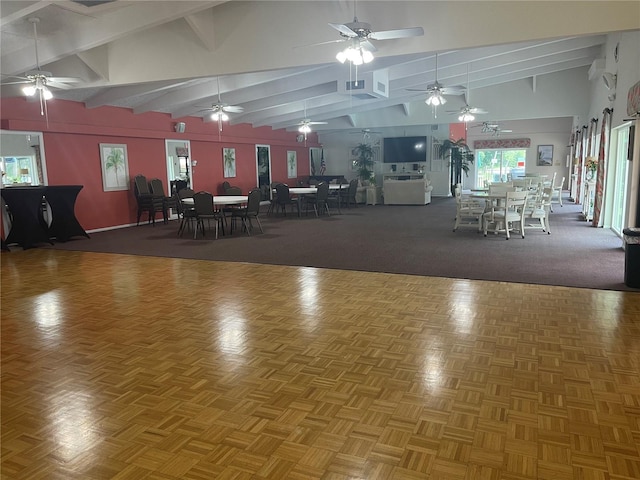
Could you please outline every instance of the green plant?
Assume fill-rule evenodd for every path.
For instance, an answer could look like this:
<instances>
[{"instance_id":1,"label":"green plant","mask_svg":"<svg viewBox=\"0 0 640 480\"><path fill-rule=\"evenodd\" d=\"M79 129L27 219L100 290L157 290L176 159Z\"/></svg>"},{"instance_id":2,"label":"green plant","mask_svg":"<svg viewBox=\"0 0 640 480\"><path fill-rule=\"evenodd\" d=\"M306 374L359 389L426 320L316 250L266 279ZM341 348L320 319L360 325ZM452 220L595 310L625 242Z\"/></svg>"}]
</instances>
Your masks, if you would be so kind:
<instances>
[{"instance_id":1,"label":"green plant","mask_svg":"<svg viewBox=\"0 0 640 480\"><path fill-rule=\"evenodd\" d=\"M473 153L465 142L465 139L461 138L460 140L454 141L448 139L444 141L440 147L440 156L449 160L451 176L451 191L452 195L455 195L455 186L462 181L462 172L464 172L467 177L471 165L474 160L474 155Z\"/></svg>"},{"instance_id":2,"label":"green plant","mask_svg":"<svg viewBox=\"0 0 640 480\"><path fill-rule=\"evenodd\" d=\"M370 144L360 143L352 151L356 156L354 163L358 169L358 178L363 182L370 182L375 185L375 177L373 173L373 168L374 164L373 157L373 149Z\"/></svg>"}]
</instances>

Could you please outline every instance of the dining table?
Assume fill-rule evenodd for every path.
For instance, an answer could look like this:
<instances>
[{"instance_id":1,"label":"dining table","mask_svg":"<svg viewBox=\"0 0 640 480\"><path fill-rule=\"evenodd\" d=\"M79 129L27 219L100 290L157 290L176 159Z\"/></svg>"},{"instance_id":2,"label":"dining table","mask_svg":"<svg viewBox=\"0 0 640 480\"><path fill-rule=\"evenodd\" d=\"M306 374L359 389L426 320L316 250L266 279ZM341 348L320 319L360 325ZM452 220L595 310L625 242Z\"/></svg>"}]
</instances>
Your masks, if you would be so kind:
<instances>
[{"instance_id":1,"label":"dining table","mask_svg":"<svg viewBox=\"0 0 640 480\"><path fill-rule=\"evenodd\" d=\"M213 205L239 205L244 204L248 202L248 195L219 195L213 197ZM182 203L185 205L194 205L194 201L192 197L182 198Z\"/></svg>"},{"instance_id":2,"label":"dining table","mask_svg":"<svg viewBox=\"0 0 640 480\"><path fill-rule=\"evenodd\" d=\"M302 199L305 195L312 195L317 193L317 187L313 186L307 187L290 187L288 192L292 195L297 195L296 200L298 203L298 213L300 216ZM340 201L339 190L346 190L349 188L349 184L329 184L329 192L333 191L338 193L338 211L340 214ZM276 189L274 188L272 193L276 193Z\"/></svg>"},{"instance_id":3,"label":"dining table","mask_svg":"<svg viewBox=\"0 0 640 480\"><path fill-rule=\"evenodd\" d=\"M248 195L213 195L213 205L222 207L227 206L237 206L246 204L248 201ZM194 201L193 197L188 197L181 199L182 205L192 206L194 205ZM226 223L226 218L225 218L222 231L225 236L225 232L224 223Z\"/></svg>"}]
</instances>

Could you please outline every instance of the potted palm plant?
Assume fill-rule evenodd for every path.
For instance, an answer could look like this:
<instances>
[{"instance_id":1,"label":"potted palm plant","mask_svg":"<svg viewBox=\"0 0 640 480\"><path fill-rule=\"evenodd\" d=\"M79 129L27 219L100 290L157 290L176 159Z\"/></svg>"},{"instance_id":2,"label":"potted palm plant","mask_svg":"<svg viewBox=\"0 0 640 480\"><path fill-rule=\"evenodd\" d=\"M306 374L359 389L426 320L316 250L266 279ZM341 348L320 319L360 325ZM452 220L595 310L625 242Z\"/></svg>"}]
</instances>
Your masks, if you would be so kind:
<instances>
[{"instance_id":1,"label":"potted palm plant","mask_svg":"<svg viewBox=\"0 0 640 480\"><path fill-rule=\"evenodd\" d=\"M357 156L353 161L358 170L358 177L364 185L370 184L375 185L375 177L373 173L373 168L374 164L373 157L373 149L370 144L360 143L351 152Z\"/></svg>"},{"instance_id":2,"label":"potted palm plant","mask_svg":"<svg viewBox=\"0 0 640 480\"><path fill-rule=\"evenodd\" d=\"M455 195L455 186L462 181L462 172L464 172L467 177L470 166L474 160L474 155L473 153L465 142L465 139L462 138L456 141L445 139L440 147L440 154L442 158L447 158L451 167L451 191L452 195Z\"/></svg>"}]
</instances>

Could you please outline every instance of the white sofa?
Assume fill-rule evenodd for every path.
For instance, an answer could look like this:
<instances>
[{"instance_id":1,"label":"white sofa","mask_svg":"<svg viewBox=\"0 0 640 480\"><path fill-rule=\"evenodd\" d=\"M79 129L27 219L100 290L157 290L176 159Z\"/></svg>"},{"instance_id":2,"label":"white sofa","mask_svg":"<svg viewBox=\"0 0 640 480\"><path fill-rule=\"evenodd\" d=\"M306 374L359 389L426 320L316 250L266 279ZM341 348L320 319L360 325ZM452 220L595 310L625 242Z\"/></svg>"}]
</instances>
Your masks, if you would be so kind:
<instances>
[{"instance_id":1,"label":"white sofa","mask_svg":"<svg viewBox=\"0 0 640 480\"><path fill-rule=\"evenodd\" d=\"M409 179L405 180L385 179L383 185L383 196L385 205L425 205L431 203L431 192L433 188L427 177L419 179Z\"/></svg>"}]
</instances>

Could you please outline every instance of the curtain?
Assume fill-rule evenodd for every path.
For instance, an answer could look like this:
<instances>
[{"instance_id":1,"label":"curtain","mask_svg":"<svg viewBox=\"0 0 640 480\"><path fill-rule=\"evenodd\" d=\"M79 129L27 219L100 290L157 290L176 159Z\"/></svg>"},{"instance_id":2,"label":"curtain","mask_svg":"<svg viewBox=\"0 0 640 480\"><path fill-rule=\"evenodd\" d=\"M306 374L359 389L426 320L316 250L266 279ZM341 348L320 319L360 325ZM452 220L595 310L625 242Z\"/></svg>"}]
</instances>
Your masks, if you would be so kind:
<instances>
[{"instance_id":1,"label":"curtain","mask_svg":"<svg viewBox=\"0 0 640 480\"><path fill-rule=\"evenodd\" d=\"M483 149L492 149L525 148L529 148L531 144L530 138L521 138L517 139L497 139L475 140L474 143L474 150Z\"/></svg>"},{"instance_id":2,"label":"curtain","mask_svg":"<svg viewBox=\"0 0 640 480\"><path fill-rule=\"evenodd\" d=\"M584 161L584 157L586 156L586 151L585 146L586 140L585 138L587 130L587 126L583 126L581 131L579 132L580 138L579 150L577 160L578 158L577 169L577 180L576 197L574 200L576 204L581 204L582 184L582 177Z\"/></svg>"},{"instance_id":3,"label":"curtain","mask_svg":"<svg viewBox=\"0 0 640 480\"><path fill-rule=\"evenodd\" d=\"M603 205L604 193L604 187L606 171L606 164L607 154L606 145L609 139L611 126L610 127L611 114L614 109L605 108L603 111L603 118L601 130L600 142L596 175L596 187L594 203L594 213L592 222L592 226L597 227L602 227L603 225L602 217L601 213Z\"/></svg>"},{"instance_id":4,"label":"curtain","mask_svg":"<svg viewBox=\"0 0 640 480\"><path fill-rule=\"evenodd\" d=\"M31 146L34 150L35 161L37 174L38 178L38 184L42 185L46 184L45 183L43 172L40 145L39 144Z\"/></svg>"}]
</instances>

